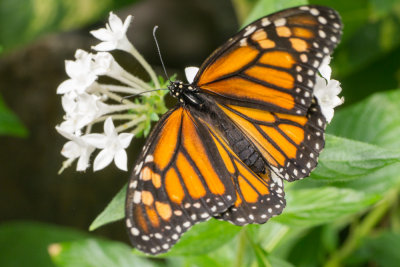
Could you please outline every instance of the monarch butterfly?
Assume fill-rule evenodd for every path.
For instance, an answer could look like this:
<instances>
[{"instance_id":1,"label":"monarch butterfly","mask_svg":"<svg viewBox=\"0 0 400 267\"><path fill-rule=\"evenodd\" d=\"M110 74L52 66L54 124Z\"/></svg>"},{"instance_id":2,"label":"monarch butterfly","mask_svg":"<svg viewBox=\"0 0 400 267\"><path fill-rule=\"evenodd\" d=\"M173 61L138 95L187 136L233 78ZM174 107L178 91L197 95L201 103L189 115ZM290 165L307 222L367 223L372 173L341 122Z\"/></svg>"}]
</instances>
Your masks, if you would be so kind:
<instances>
[{"instance_id":1,"label":"monarch butterfly","mask_svg":"<svg viewBox=\"0 0 400 267\"><path fill-rule=\"evenodd\" d=\"M212 217L240 225L252 223L265 223L268 219L281 213L285 206L283 180L292 181L306 177L317 166L317 158L324 145L324 133L326 122L317 100L313 94L313 88L322 59L330 55L340 40L342 25L338 13L330 8L310 5L287 9L264 17L252 23L236 34L209 56L201 66L192 83L186 84L180 81L170 82L168 88L179 103L163 116L150 134L136 163L128 187L126 201L126 224L131 242L137 249L150 254L158 254L168 251L191 226Z\"/></svg>"}]
</instances>

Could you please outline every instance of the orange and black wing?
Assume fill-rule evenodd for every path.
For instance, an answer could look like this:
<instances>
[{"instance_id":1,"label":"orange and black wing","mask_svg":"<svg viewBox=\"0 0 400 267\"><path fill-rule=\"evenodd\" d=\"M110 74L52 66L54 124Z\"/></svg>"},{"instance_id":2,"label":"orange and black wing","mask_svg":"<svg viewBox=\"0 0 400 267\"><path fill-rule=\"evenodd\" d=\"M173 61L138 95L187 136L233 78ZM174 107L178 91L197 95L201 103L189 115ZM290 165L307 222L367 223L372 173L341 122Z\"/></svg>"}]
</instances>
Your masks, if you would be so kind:
<instances>
[{"instance_id":1,"label":"orange and black wing","mask_svg":"<svg viewBox=\"0 0 400 267\"><path fill-rule=\"evenodd\" d=\"M227 168L231 175L231 178L236 190L236 200L232 206L226 211L214 217L218 219L228 221L236 225L245 225L251 223L256 223L260 224L265 223L268 219L281 213L286 204L284 197L283 180L268 171L264 174L258 175L253 172L239 157L230 147L215 128L203 121L201 125L207 125L208 130L213 140L217 147L219 153L222 157Z\"/></svg>"},{"instance_id":2,"label":"orange and black wing","mask_svg":"<svg viewBox=\"0 0 400 267\"><path fill-rule=\"evenodd\" d=\"M340 40L342 26L339 15L333 9L319 6L301 6L278 12L260 19L249 25L234 36L226 43L218 49L204 62L196 76L193 83L201 91L212 95L220 103L260 109L269 111L303 116L307 114L313 98L313 89L318 69L323 59L329 56Z\"/></svg>"},{"instance_id":3,"label":"orange and black wing","mask_svg":"<svg viewBox=\"0 0 400 267\"><path fill-rule=\"evenodd\" d=\"M178 107L164 116L152 132L136 165L129 183L126 201L126 224L132 244L140 250L150 254L162 253L170 249L178 240L182 234L195 224L213 217L221 218L240 225L251 222L260 223L264 222L272 216L280 213L284 206L282 182L276 183L272 181L267 177L262 178L256 175L226 144L220 134L201 119L202 114L197 112L195 116L186 108ZM230 213L226 214L229 209Z\"/></svg>"},{"instance_id":4,"label":"orange and black wing","mask_svg":"<svg viewBox=\"0 0 400 267\"><path fill-rule=\"evenodd\" d=\"M264 160L268 169L274 174L283 179L290 181L297 180L308 176L317 164L317 159L324 146L324 134L326 121L315 98L306 115L295 115L266 111L252 108L229 105L218 104L219 108L230 120L236 127L239 132L248 138L249 142L253 145L255 149ZM253 161L245 156L240 158L254 170ZM227 139L235 149L235 141Z\"/></svg>"},{"instance_id":5,"label":"orange and black wing","mask_svg":"<svg viewBox=\"0 0 400 267\"><path fill-rule=\"evenodd\" d=\"M202 131L201 125L196 125L191 114L185 108L177 107L163 116L153 131L146 143L144 149L135 166L128 187L126 202L126 224L132 244L141 251L152 254L157 254L169 250L171 246L177 242L181 235L197 222L204 221L225 211L236 201L235 189L229 172L215 144L209 135Z\"/></svg>"}]
</instances>

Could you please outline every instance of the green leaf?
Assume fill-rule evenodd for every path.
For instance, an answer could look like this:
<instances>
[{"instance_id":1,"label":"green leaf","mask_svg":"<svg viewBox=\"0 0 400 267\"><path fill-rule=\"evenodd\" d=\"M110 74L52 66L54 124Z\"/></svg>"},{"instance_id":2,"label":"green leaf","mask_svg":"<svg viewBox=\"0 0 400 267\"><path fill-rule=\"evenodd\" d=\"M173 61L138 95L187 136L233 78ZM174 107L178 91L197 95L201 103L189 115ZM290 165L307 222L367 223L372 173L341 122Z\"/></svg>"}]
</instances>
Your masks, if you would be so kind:
<instances>
[{"instance_id":1,"label":"green leaf","mask_svg":"<svg viewBox=\"0 0 400 267\"><path fill-rule=\"evenodd\" d=\"M366 262L363 263L369 262L369 265L376 266L387 267L398 266L400 261L400 256L399 252L400 244L400 234L395 232L389 231L384 231L375 237L371 237L367 238L362 242L361 247L358 252L363 254ZM358 265L361 266L362 264Z\"/></svg>"},{"instance_id":2,"label":"green leaf","mask_svg":"<svg viewBox=\"0 0 400 267\"><path fill-rule=\"evenodd\" d=\"M334 119L327 129L329 133L348 138L376 145L390 149L396 149L400 150L400 104L400 89L381 93L376 93L365 100L361 102L341 110L335 115Z\"/></svg>"},{"instance_id":3,"label":"green leaf","mask_svg":"<svg viewBox=\"0 0 400 267\"><path fill-rule=\"evenodd\" d=\"M28 131L20 121L16 115L7 107L1 95L0 96L0 135L6 135L20 137L25 137L28 135Z\"/></svg>"},{"instance_id":4,"label":"green leaf","mask_svg":"<svg viewBox=\"0 0 400 267\"><path fill-rule=\"evenodd\" d=\"M105 266L103 267L116 266L121 267L142 266L140 267L161 266L146 259L140 257L133 254L131 248L124 244L119 242L109 241L97 239L86 239L72 242L65 242L53 245L54 249L54 253L51 254L51 258L56 265L62 267L73 267L77 266L84 267L90 267L94 266L99 267Z\"/></svg>"},{"instance_id":5,"label":"green leaf","mask_svg":"<svg viewBox=\"0 0 400 267\"><path fill-rule=\"evenodd\" d=\"M271 264L271 266L276 267L294 267L294 265L292 265L292 264L288 262L283 259L277 257L269 256L268 255L268 259Z\"/></svg>"},{"instance_id":6,"label":"green leaf","mask_svg":"<svg viewBox=\"0 0 400 267\"><path fill-rule=\"evenodd\" d=\"M274 218L274 221L293 226L305 226L309 227L326 223L331 222L360 211L366 208L370 205L378 200L379 196L345 188L327 187L318 187L316 188L291 190L287 190L286 196L287 202L287 206L281 215Z\"/></svg>"},{"instance_id":7,"label":"green leaf","mask_svg":"<svg viewBox=\"0 0 400 267\"><path fill-rule=\"evenodd\" d=\"M100 213L92 223L89 228L90 232L106 224L123 219L125 215L124 207L125 205L125 198L127 189L127 185L125 185L114 197L104 210Z\"/></svg>"},{"instance_id":8,"label":"green leaf","mask_svg":"<svg viewBox=\"0 0 400 267\"><path fill-rule=\"evenodd\" d=\"M192 227L188 232L184 234L180 240L170 251L165 254L160 255L160 257L178 256L187 255L193 255L204 254L213 251L226 243L237 235L242 228L231 224L227 222L219 221L215 219L212 219L206 222L200 223Z\"/></svg>"},{"instance_id":9,"label":"green leaf","mask_svg":"<svg viewBox=\"0 0 400 267\"><path fill-rule=\"evenodd\" d=\"M308 0L259 0L254 7L247 18L245 20L241 27L243 27L252 22L260 18L265 16L276 12L287 8L308 4Z\"/></svg>"},{"instance_id":10,"label":"green leaf","mask_svg":"<svg viewBox=\"0 0 400 267\"><path fill-rule=\"evenodd\" d=\"M0 225L0 249L1 253L0 260L0 266L4 267L27 266L39 266L41 267L54 266L48 253L48 249L49 245L56 242L76 240L89 237L87 235L78 231L69 229L69 228L34 222L8 222Z\"/></svg>"},{"instance_id":11,"label":"green leaf","mask_svg":"<svg viewBox=\"0 0 400 267\"><path fill-rule=\"evenodd\" d=\"M400 162L400 151L394 151L365 143L338 137L326 134L326 147L320 156L318 166L311 176L315 179L334 181L343 181L357 177L362 178L362 176L370 173L380 168L386 167L391 164Z\"/></svg>"},{"instance_id":12,"label":"green leaf","mask_svg":"<svg viewBox=\"0 0 400 267\"><path fill-rule=\"evenodd\" d=\"M101 17L105 17L109 11L134 2L133 0L120 0L116 1L104 0L87 0L83 1L77 0L47 0L43 1L25 0L2 0L0 3L0 25L5 25L0 32L0 42L6 51L30 41L46 33L62 30L77 28L94 22Z\"/></svg>"}]
</instances>

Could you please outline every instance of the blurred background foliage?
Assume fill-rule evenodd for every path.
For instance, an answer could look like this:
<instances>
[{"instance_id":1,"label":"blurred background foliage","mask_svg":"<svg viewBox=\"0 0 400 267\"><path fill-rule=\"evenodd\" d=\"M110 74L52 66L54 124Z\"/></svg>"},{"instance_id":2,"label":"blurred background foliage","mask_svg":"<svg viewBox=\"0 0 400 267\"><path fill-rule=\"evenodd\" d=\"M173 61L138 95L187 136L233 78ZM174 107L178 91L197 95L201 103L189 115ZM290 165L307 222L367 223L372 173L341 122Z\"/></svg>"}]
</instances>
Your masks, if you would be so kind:
<instances>
[{"instance_id":1,"label":"blurred background foliage","mask_svg":"<svg viewBox=\"0 0 400 267\"><path fill-rule=\"evenodd\" d=\"M0 266L366 266L398 266L400 245L400 213L399 200L400 178L400 13L400 0L219 0L186 1L182 0L95 0L0 0L0 167ZM319 166L308 179L286 185L287 207L283 214L264 225L252 225L242 228L223 222L211 221L194 226L170 252L157 258L148 258L130 248L122 221L124 190L113 197L126 183L129 174L110 168L98 173L77 173L71 168L58 177L57 173L63 159L59 153L64 141L55 131L53 127L61 121L62 111L59 98L55 93L56 86L65 79L64 60L71 59L77 47L88 50L94 41L87 32L102 26L109 11L113 10L123 18L129 13L135 16L128 35L138 49L161 74L160 66L151 35L152 26L159 25L159 41L170 73L176 72L181 77L184 66L198 65L217 47L248 22L280 9L308 3L330 6L341 13L344 24L343 40L335 52L332 64L334 78L341 82L346 102L338 111L328 129L326 148L321 155ZM118 59L132 72L146 78L144 71L128 58L122 56ZM129 152L129 161L133 162L143 143L141 138L133 143ZM98 229L102 225L113 221L117 222ZM166 102L171 105L173 100L167 97ZM105 210L94 220L107 205Z\"/></svg>"}]
</instances>

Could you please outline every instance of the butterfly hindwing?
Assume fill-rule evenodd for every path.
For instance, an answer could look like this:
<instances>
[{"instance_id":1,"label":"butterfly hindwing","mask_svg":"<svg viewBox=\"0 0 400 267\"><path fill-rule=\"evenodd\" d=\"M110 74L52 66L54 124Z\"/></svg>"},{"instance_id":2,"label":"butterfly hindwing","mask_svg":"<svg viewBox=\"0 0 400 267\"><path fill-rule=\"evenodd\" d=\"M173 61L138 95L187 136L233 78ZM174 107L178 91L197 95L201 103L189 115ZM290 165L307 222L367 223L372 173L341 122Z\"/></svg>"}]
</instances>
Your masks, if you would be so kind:
<instances>
[{"instance_id":1,"label":"butterfly hindwing","mask_svg":"<svg viewBox=\"0 0 400 267\"><path fill-rule=\"evenodd\" d=\"M199 87L201 91L213 95L220 103L251 107L269 111L289 114L306 115L313 98L313 89L318 69L323 59L329 56L340 40L342 27L339 15L332 9L319 6L303 6L285 10L260 19L247 26L216 51L204 62L196 76L193 84Z\"/></svg>"},{"instance_id":2,"label":"butterfly hindwing","mask_svg":"<svg viewBox=\"0 0 400 267\"><path fill-rule=\"evenodd\" d=\"M225 165L230 167L231 178L236 190L236 201L228 210L214 217L218 219L225 220L237 225L245 225L251 223L256 223L260 224L265 223L268 219L281 213L286 204L284 197L283 182L279 177L273 176L268 172L264 174L260 175L255 174L239 157L228 145L214 127L208 126L212 137L217 145L219 153L224 156Z\"/></svg>"},{"instance_id":3,"label":"butterfly hindwing","mask_svg":"<svg viewBox=\"0 0 400 267\"><path fill-rule=\"evenodd\" d=\"M264 160L266 164L266 168L279 177L289 181L297 180L308 176L317 164L317 159L324 146L324 133L326 122L315 99L314 99L306 116L285 114L232 105L226 105L218 104L222 112L231 119L231 121L243 135L247 137ZM249 163L246 157L240 157L245 163Z\"/></svg>"},{"instance_id":4,"label":"butterfly hindwing","mask_svg":"<svg viewBox=\"0 0 400 267\"><path fill-rule=\"evenodd\" d=\"M181 107L177 107L163 117L145 144L144 149L135 167L129 184L126 202L126 222L132 243L139 249L147 253L155 254L167 251L179 238L185 231L198 222L206 220L223 212L233 205L236 199L235 189L228 171L209 133L204 130L204 126L197 125L189 111Z\"/></svg>"}]
</instances>

